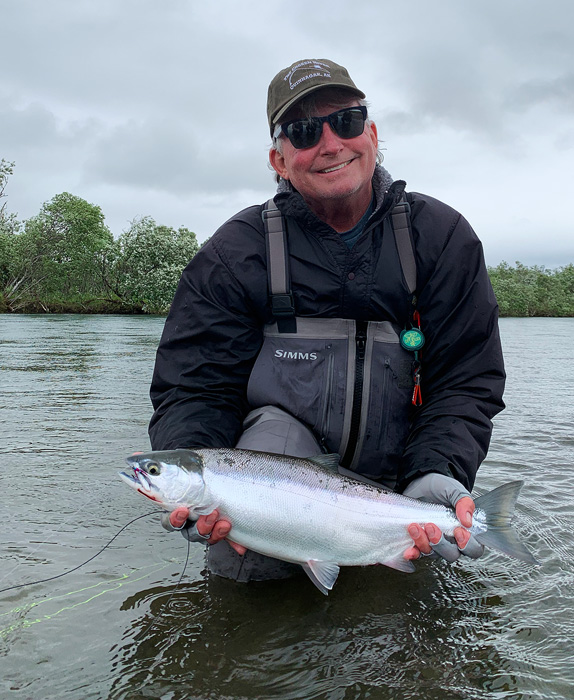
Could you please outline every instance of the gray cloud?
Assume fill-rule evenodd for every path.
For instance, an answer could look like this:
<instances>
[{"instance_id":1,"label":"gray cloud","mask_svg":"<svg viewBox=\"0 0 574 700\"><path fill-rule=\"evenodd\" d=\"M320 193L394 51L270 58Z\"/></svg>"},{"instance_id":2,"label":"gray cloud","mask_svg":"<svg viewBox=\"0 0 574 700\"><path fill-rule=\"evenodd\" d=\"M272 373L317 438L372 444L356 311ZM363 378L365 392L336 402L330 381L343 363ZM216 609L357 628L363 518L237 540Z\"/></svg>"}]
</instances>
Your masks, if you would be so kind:
<instances>
[{"instance_id":1,"label":"gray cloud","mask_svg":"<svg viewBox=\"0 0 574 700\"><path fill-rule=\"evenodd\" d=\"M4 1L2 9L4 55L10 58L0 76L0 156L17 162L9 188L8 207L26 217L36 213L44 200L65 189L100 205L116 233L134 217L148 214L169 225L185 224L205 237L235 210L270 197L274 188L266 163L269 140L265 116L266 89L271 76L301 57L330 57L346 66L371 102L390 172L408 180L410 188L426 191L460 208L476 227L492 255L511 260L538 254L542 263L551 257L551 248L574 259L570 232L565 232L572 181L570 162L574 139L573 112L574 6L569 0L555 0L544 6L532 0L484 0L476 2L413 0L403 7L387 0L309 4L306 0L279 1L271 10L268 0L239 4L232 0L201 4L180 0L49 0ZM554 194L553 210L532 211L533 196L550 181ZM523 237L524 224L506 213L510 203L513 211L528 210L530 242ZM556 243L535 234L549 228L557 234Z\"/></svg>"}]
</instances>

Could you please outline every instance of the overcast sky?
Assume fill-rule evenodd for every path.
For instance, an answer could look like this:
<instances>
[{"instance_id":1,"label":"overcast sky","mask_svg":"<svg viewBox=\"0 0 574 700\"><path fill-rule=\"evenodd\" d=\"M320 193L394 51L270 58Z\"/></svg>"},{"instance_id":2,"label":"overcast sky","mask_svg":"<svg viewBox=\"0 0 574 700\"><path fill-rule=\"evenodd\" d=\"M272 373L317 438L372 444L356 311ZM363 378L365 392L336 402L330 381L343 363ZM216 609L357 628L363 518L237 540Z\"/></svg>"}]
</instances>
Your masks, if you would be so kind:
<instances>
[{"instance_id":1,"label":"overcast sky","mask_svg":"<svg viewBox=\"0 0 574 700\"><path fill-rule=\"evenodd\" d=\"M385 150L385 166L394 178L407 180L407 189L424 192L449 203L464 214L483 241L488 265L503 261L555 267L574 262L574 227L572 223L574 183L574 0L408 0L314 0L244 0L0 0L0 157L17 164L7 189L7 208L22 220L38 213L42 203L65 190L101 207L112 231L117 237L134 218L150 214L160 224L189 227L202 242L236 211L271 197L276 188L267 164L269 140L265 109L268 82L279 70L302 58L329 58L347 67L356 84L365 92Z\"/></svg>"}]
</instances>

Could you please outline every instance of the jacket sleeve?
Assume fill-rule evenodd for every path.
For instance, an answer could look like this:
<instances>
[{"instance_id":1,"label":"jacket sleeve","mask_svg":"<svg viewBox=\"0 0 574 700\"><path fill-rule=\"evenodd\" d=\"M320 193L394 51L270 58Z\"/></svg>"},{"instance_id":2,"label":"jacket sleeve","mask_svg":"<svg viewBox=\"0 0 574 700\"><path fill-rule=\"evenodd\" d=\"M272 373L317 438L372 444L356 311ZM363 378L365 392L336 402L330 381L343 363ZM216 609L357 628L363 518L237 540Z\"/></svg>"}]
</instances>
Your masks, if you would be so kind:
<instances>
[{"instance_id":1,"label":"jacket sleeve","mask_svg":"<svg viewBox=\"0 0 574 700\"><path fill-rule=\"evenodd\" d=\"M477 471L488 450L492 429L491 419L505 407L502 400L505 376L498 326L498 308L485 265L481 243L466 220L448 206L439 219L445 233L433 237L438 223L431 213L432 208L423 205L417 217L413 216L413 233L417 246L417 256L423 251L419 266L423 273L419 289L418 308L426 341L422 356L422 406L415 409L410 435L404 452L398 486L401 491L415 478L430 472L438 472L455 478L471 491Z\"/></svg>"},{"instance_id":2,"label":"jacket sleeve","mask_svg":"<svg viewBox=\"0 0 574 700\"><path fill-rule=\"evenodd\" d=\"M246 389L252 365L262 343L261 326L245 289L232 262L216 239L217 234L197 253L182 274L157 352L150 393L154 410L149 429L152 448L156 450L190 447L233 447L237 441L247 409Z\"/></svg>"}]
</instances>

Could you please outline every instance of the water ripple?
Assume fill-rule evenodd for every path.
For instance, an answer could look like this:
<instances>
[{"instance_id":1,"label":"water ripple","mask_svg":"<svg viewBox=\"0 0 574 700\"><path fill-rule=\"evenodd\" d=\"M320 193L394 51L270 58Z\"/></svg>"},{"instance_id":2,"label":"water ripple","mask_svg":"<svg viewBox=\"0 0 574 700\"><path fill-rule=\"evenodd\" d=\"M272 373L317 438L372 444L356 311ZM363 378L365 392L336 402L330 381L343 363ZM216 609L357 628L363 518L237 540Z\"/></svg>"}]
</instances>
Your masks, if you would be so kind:
<instances>
[{"instance_id":1,"label":"water ripple","mask_svg":"<svg viewBox=\"0 0 574 700\"><path fill-rule=\"evenodd\" d=\"M519 535L541 563L534 568L490 551L478 561L461 561L452 566L436 561L418 561L416 573L409 576L382 567L343 570L331 596L322 597L304 576L294 581L241 585L205 576L202 548L192 548L190 564L178 587L186 549L181 535L165 533L154 518L137 523L89 566L54 582L22 589L0 600L0 622L7 635L0 638L0 696L81 700L313 699L338 700L562 700L573 696L574 678L570 644L574 631L574 568L571 557L574 510L574 411L571 403L574 377L563 370L573 365L574 319L504 319L501 325L508 375L507 410L495 419L490 453L478 474L477 487L483 493L509 480L524 479L514 523ZM4 387L0 401L0 477L6 510L1 557L2 573L15 581L28 581L71 568L94 553L130 519L142 513L140 502L116 479L126 454L147 447L148 389L155 349L164 322L161 318L54 316L13 317L0 315L0 361Z\"/></svg>"}]
</instances>

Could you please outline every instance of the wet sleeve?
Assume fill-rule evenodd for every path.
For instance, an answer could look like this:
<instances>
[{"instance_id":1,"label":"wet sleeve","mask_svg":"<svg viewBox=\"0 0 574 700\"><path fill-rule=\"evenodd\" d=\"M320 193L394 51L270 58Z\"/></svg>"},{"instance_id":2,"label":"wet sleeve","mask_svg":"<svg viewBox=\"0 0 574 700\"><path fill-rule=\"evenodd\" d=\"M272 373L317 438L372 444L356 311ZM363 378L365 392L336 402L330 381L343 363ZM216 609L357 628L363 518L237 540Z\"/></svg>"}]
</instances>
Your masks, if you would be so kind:
<instances>
[{"instance_id":1,"label":"wet sleeve","mask_svg":"<svg viewBox=\"0 0 574 700\"><path fill-rule=\"evenodd\" d=\"M422 406L414 410L412 426L403 457L398 489L403 490L410 481L426 473L435 472L454 477L468 489L472 489L477 471L488 450L492 429L491 419L505 407L502 399L505 377L498 325L498 308L485 265L481 243L465 219L455 212L442 250L436 251L435 262L427 271L419 295L418 307L426 340L422 358ZM432 221L424 222L421 231L432 231ZM426 250L422 238L420 249Z\"/></svg>"},{"instance_id":2,"label":"wet sleeve","mask_svg":"<svg viewBox=\"0 0 574 700\"><path fill-rule=\"evenodd\" d=\"M152 449L171 449L196 446L211 447L229 447L234 445L240 433L243 419L247 411L246 389L250 371L262 341L262 334L249 300L243 282L238 279L222 249L212 239L196 255L182 274L157 352L150 393L154 410L149 429Z\"/></svg>"}]
</instances>

